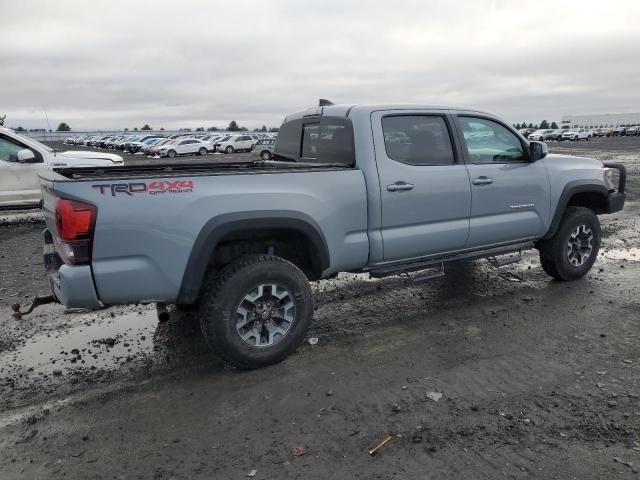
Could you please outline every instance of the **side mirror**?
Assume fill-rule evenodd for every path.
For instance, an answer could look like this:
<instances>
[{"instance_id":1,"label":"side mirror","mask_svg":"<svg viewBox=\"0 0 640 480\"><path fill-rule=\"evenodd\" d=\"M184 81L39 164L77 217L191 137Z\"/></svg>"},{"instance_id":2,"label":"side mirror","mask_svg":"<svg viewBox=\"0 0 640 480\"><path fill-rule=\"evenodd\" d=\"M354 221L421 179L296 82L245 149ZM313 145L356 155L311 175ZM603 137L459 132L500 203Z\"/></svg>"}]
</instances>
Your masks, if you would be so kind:
<instances>
[{"instance_id":1,"label":"side mirror","mask_svg":"<svg viewBox=\"0 0 640 480\"><path fill-rule=\"evenodd\" d=\"M546 143L542 142L535 141L531 141L529 145L529 157L532 162L542 159L546 157L548 153L548 148Z\"/></svg>"},{"instance_id":2,"label":"side mirror","mask_svg":"<svg viewBox=\"0 0 640 480\"><path fill-rule=\"evenodd\" d=\"M35 163L38 161L33 151L29 149L24 149L17 152L17 161L20 163Z\"/></svg>"}]
</instances>

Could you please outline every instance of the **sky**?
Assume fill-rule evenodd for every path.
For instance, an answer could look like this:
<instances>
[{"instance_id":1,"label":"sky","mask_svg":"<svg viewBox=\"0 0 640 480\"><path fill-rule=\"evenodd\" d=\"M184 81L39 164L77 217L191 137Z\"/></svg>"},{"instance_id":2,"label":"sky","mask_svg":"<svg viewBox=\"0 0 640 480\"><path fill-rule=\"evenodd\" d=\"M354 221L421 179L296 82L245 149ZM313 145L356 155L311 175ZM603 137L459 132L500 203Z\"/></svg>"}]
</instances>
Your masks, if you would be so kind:
<instances>
[{"instance_id":1,"label":"sky","mask_svg":"<svg viewBox=\"0 0 640 480\"><path fill-rule=\"evenodd\" d=\"M0 115L7 114L6 126L33 128L54 128L62 121L77 130L150 126L164 129L226 126L232 119L249 128L279 126L285 114L316 105L319 97L346 104L410 103L460 105L488 110L512 122L558 121L565 114L640 112L640 3L636 0L598 1L408 0L381 1L337 0L243 0L239 2L208 0L90 1L0 0Z\"/></svg>"}]
</instances>

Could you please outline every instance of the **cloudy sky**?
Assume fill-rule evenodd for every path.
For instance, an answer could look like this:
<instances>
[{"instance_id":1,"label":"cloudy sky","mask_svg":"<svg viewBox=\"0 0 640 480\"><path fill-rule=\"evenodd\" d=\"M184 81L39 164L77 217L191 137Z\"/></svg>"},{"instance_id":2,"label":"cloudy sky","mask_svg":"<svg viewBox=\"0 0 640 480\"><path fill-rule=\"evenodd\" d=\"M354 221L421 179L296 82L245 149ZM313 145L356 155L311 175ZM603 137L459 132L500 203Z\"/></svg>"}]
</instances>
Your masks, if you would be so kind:
<instances>
[{"instance_id":1,"label":"cloudy sky","mask_svg":"<svg viewBox=\"0 0 640 480\"><path fill-rule=\"evenodd\" d=\"M601 1L404 0L384 1L331 0L153 1L0 0L0 114L6 113L8 126L46 127L45 109L53 128L63 120L75 129L141 127L145 122L156 128L224 126L233 119L246 126L278 126L286 113L315 105L320 96L338 103L408 102L465 105L491 110L512 122L558 120L562 114L640 112L640 1Z\"/></svg>"}]
</instances>

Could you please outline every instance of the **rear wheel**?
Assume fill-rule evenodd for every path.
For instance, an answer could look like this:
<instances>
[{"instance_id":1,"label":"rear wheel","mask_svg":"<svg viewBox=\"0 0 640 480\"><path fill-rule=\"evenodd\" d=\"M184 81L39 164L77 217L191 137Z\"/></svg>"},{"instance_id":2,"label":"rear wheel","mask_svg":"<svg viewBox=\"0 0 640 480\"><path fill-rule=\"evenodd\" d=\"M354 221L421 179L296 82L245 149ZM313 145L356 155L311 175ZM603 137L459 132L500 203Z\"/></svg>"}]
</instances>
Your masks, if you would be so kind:
<instances>
[{"instance_id":1,"label":"rear wheel","mask_svg":"<svg viewBox=\"0 0 640 480\"><path fill-rule=\"evenodd\" d=\"M203 147L199 149L198 154L201 156L203 156L207 154L207 149L204 147Z\"/></svg>"},{"instance_id":2,"label":"rear wheel","mask_svg":"<svg viewBox=\"0 0 640 480\"><path fill-rule=\"evenodd\" d=\"M271 158L271 153L268 151L263 151L261 154L261 158L264 160L270 160Z\"/></svg>"},{"instance_id":3,"label":"rear wheel","mask_svg":"<svg viewBox=\"0 0 640 480\"><path fill-rule=\"evenodd\" d=\"M554 236L550 239L541 241L539 247L541 264L546 273L558 280L563 281L574 280L583 276L591 269L598 255L601 238L601 230L598 218L592 210L582 207L568 207Z\"/></svg>"},{"instance_id":4,"label":"rear wheel","mask_svg":"<svg viewBox=\"0 0 640 480\"><path fill-rule=\"evenodd\" d=\"M279 362L294 352L303 340L311 324L313 312L312 296L309 284L303 272L297 267L283 258L271 255L252 255L240 258L229 265L207 285L201 304L199 318L203 333L208 344L225 362L242 369L254 369Z\"/></svg>"}]
</instances>

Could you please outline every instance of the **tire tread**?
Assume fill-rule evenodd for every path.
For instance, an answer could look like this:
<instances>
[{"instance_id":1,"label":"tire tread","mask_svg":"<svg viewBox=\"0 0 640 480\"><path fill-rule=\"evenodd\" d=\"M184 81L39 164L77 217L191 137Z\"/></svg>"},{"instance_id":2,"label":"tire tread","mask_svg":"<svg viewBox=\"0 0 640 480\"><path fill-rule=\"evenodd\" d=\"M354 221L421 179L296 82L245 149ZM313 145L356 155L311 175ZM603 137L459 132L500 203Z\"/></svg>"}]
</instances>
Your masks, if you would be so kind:
<instances>
[{"instance_id":1,"label":"tire tread","mask_svg":"<svg viewBox=\"0 0 640 480\"><path fill-rule=\"evenodd\" d=\"M226 363L236 368L243 370L251 370L263 366L241 362L231 357L220 344L216 336L211 334L207 320L214 315L213 311L217 296L226 283L240 271L251 265L262 262L273 261L282 263L299 270L297 266L285 259L275 255L262 254L258 255L246 255L229 264L218 273L210 276L205 287L205 293L202 298L199 314L199 321L202 333L208 346ZM298 346L294 344L285 351L275 363L285 358L295 351ZM304 275L300 270L300 275Z\"/></svg>"}]
</instances>

